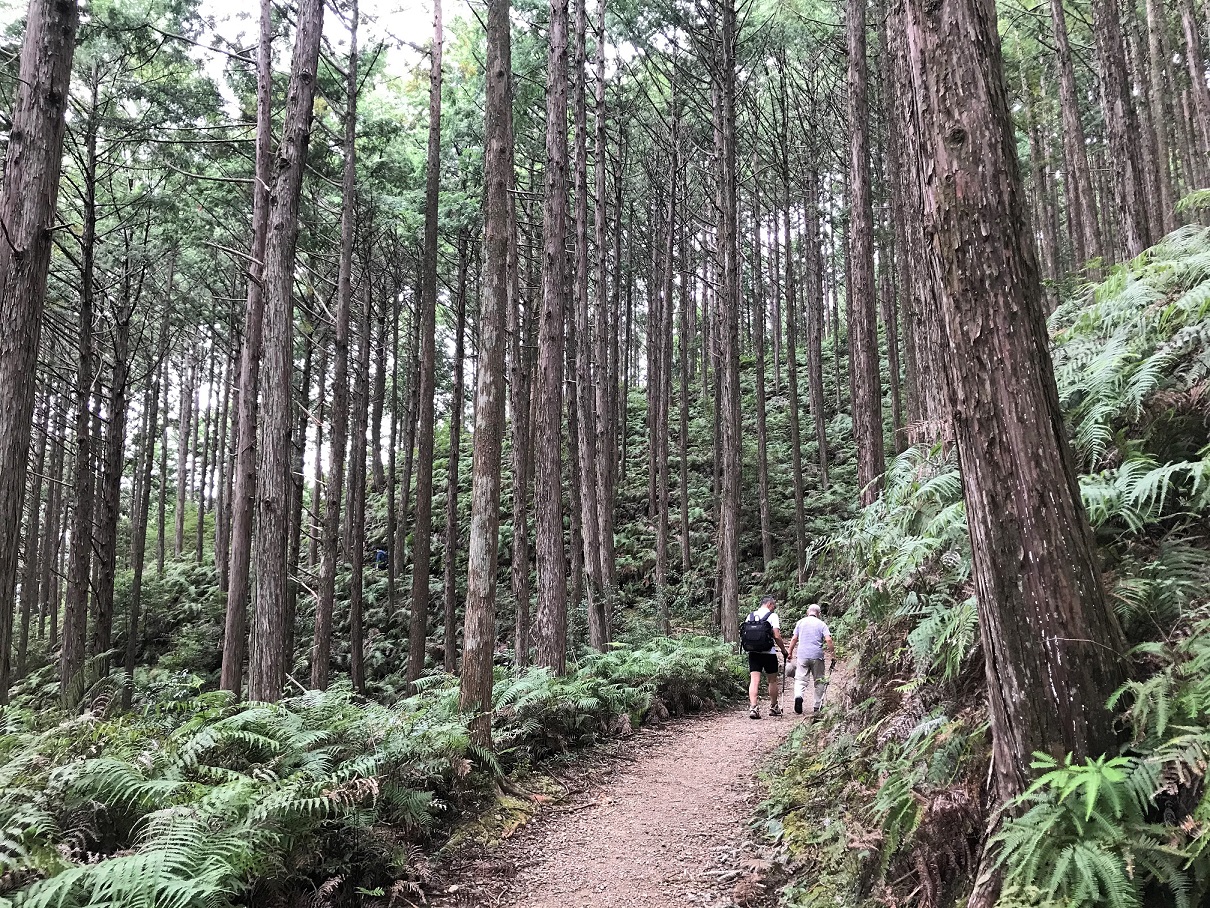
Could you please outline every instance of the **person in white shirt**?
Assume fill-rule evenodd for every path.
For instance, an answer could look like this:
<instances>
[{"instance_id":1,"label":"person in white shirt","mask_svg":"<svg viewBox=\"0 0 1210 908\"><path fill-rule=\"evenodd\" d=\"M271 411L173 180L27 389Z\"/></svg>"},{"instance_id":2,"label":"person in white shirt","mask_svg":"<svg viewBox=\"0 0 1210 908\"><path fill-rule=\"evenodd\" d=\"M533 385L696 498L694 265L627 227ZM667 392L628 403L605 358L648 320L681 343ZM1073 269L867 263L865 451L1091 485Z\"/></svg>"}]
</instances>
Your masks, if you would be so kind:
<instances>
[{"instance_id":1,"label":"person in white shirt","mask_svg":"<svg viewBox=\"0 0 1210 908\"><path fill-rule=\"evenodd\" d=\"M769 712L770 716L780 716L782 711L779 705L779 663L776 652L780 649L783 656L788 659L788 652L780 631L780 620L776 612L776 602L773 596L767 595L761 599L761 607L747 616L744 631L758 627L767 622L769 626L764 632L767 636L771 627L771 644L767 650L748 651L748 658L750 674L750 719L761 719L758 703L760 682L762 674L767 677L769 694L771 702Z\"/></svg>"},{"instance_id":2,"label":"person in white shirt","mask_svg":"<svg viewBox=\"0 0 1210 908\"><path fill-rule=\"evenodd\" d=\"M808 674L814 679L813 713L820 711L822 694L827 685L822 684L826 673L825 662L825 651L834 661L835 655L832 637L826 624L820 619L820 605L810 604L808 614L796 624L789 648L790 658L796 663L795 676L795 712L801 714L803 710L803 697Z\"/></svg>"}]
</instances>

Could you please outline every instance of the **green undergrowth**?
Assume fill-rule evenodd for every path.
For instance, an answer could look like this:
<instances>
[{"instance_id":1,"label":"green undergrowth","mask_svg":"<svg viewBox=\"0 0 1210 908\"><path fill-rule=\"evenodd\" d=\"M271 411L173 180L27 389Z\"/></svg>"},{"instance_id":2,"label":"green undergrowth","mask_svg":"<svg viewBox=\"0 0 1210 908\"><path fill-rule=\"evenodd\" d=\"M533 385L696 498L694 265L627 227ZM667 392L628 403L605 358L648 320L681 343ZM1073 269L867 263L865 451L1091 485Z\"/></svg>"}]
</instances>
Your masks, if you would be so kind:
<instances>
[{"instance_id":1,"label":"green undergrowth","mask_svg":"<svg viewBox=\"0 0 1210 908\"><path fill-rule=\"evenodd\" d=\"M1063 304L1051 319L1052 347L1060 397L1080 475L1080 488L1100 552L1105 587L1131 647L1132 678L1112 699L1126 743L1121 752L1079 764L1038 758L1033 788L1004 815L990 844L1001 865L1004 908L1080 908L1202 904L1210 887L1210 803L1204 778L1210 761L1210 329L1210 229L1190 225ZM908 449L889 464L883 498L815 545L815 583L831 591L832 626L853 652L854 677L842 708L831 704L820 723L802 729L782 752L760 817L788 872L780 895L784 906L948 906L964 902L995 816L987 789L990 743L985 706L985 679L961 480L955 456L939 446Z\"/></svg>"},{"instance_id":2,"label":"green undergrowth","mask_svg":"<svg viewBox=\"0 0 1210 908\"><path fill-rule=\"evenodd\" d=\"M498 810L497 784L502 777L526 778L547 763L655 720L733 699L743 690L743 674L730 650L711 639L681 637L585 656L565 678L534 668L518 675L500 669L496 680L493 718L494 753L473 745L458 707L458 687L452 678L430 675L418 694L389 706L359 698L346 686L298 695L273 705L238 703L223 693L201 692L198 679L180 678L176 690L164 689L140 711L121 714L103 699L81 715L67 717L16 705L0 713L0 905L10 908L93 906L201 908L250 905L384 905L419 894L432 849L439 848L455 825Z\"/></svg>"}]
</instances>

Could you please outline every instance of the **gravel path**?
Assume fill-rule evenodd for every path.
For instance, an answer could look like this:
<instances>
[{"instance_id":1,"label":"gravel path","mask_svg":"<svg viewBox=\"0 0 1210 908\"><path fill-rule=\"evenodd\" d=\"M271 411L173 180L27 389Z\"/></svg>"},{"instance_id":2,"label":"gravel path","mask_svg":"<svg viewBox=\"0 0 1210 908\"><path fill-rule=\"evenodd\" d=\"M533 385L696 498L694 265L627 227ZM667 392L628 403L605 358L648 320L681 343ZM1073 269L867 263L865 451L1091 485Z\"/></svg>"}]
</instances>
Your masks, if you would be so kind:
<instances>
[{"instance_id":1,"label":"gravel path","mask_svg":"<svg viewBox=\"0 0 1210 908\"><path fill-rule=\"evenodd\" d=\"M719 908L732 904L737 879L750 872L757 849L748 838L747 824L762 790L755 771L769 751L776 747L800 719L791 712L777 718L768 716L765 701L760 722L749 720L746 706L636 734L630 756L567 803L552 808L487 855L434 903L438 905L473 905L498 908Z\"/></svg>"}]
</instances>

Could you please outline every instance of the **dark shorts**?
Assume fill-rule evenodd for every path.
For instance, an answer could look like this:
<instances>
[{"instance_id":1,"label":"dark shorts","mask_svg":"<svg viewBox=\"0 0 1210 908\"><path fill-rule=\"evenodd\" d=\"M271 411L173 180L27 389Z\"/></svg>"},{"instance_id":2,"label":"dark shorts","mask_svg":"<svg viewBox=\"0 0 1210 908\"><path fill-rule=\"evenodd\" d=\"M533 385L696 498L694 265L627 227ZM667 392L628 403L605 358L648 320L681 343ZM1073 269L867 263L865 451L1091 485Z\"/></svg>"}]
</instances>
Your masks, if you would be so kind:
<instances>
[{"instance_id":1,"label":"dark shorts","mask_svg":"<svg viewBox=\"0 0 1210 908\"><path fill-rule=\"evenodd\" d=\"M779 670L779 662L776 653L748 653L749 672L762 672L767 674L776 675Z\"/></svg>"}]
</instances>

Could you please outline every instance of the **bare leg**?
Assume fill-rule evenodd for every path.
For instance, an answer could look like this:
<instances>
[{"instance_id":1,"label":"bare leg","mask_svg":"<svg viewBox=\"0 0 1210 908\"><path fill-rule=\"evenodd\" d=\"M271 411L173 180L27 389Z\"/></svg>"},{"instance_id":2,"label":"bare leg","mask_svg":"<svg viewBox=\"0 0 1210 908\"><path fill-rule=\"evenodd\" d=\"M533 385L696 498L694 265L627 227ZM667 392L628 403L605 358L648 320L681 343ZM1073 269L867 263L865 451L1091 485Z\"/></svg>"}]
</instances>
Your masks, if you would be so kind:
<instances>
[{"instance_id":1,"label":"bare leg","mask_svg":"<svg viewBox=\"0 0 1210 908\"><path fill-rule=\"evenodd\" d=\"M751 707L755 709L758 703L759 688L761 676L761 672L751 672L750 677L749 698Z\"/></svg>"},{"instance_id":2,"label":"bare leg","mask_svg":"<svg viewBox=\"0 0 1210 908\"><path fill-rule=\"evenodd\" d=\"M778 707L780 677L778 673L769 674L768 687L772 708Z\"/></svg>"}]
</instances>

